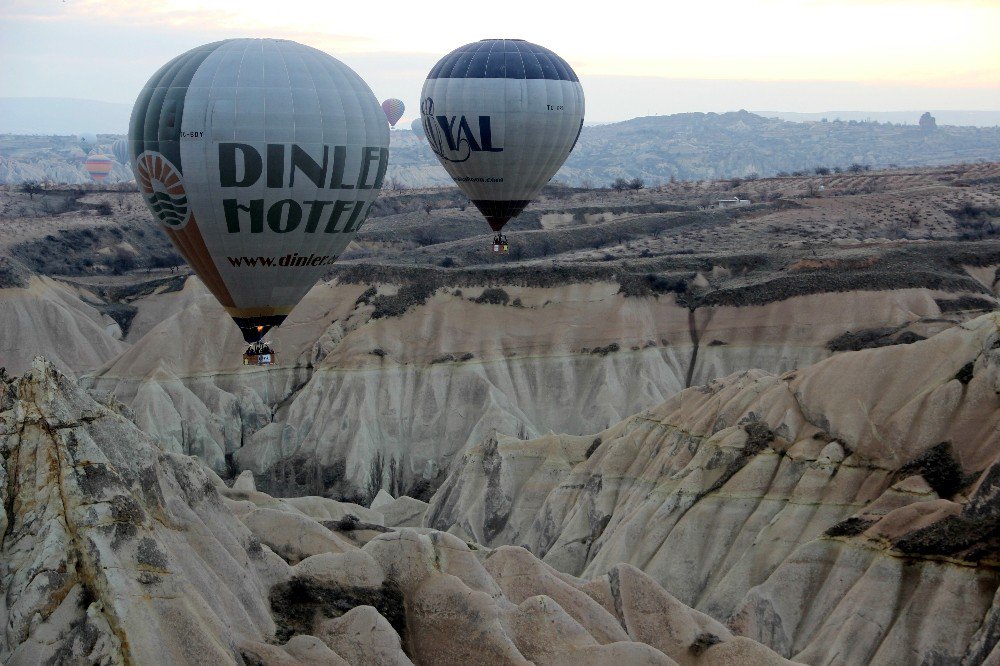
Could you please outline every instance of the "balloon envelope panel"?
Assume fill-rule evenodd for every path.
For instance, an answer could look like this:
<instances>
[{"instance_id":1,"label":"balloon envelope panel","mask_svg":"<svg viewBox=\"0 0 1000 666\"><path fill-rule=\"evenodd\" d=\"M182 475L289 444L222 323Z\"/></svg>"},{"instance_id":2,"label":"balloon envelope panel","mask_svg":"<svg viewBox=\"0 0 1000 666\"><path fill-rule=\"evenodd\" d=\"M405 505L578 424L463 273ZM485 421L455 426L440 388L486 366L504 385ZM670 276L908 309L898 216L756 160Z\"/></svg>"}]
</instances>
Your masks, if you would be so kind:
<instances>
[{"instance_id":1,"label":"balloon envelope panel","mask_svg":"<svg viewBox=\"0 0 1000 666\"><path fill-rule=\"evenodd\" d=\"M431 71L422 90L421 115L428 142L442 164L459 186L474 202L494 228L498 230L512 217L517 215L560 168L574 146L582 126L585 106L583 90L572 68L559 56L543 47L520 40L484 40L460 48L444 57Z\"/></svg>"},{"instance_id":2,"label":"balloon envelope panel","mask_svg":"<svg viewBox=\"0 0 1000 666\"><path fill-rule=\"evenodd\" d=\"M328 269L363 222L378 192L388 164L388 129L376 98L362 79L346 65L318 50L285 40L237 39L206 45L179 56L159 70L141 92L132 115L129 138L137 179L150 207L180 251L241 327L257 322L276 325Z\"/></svg>"}]
</instances>

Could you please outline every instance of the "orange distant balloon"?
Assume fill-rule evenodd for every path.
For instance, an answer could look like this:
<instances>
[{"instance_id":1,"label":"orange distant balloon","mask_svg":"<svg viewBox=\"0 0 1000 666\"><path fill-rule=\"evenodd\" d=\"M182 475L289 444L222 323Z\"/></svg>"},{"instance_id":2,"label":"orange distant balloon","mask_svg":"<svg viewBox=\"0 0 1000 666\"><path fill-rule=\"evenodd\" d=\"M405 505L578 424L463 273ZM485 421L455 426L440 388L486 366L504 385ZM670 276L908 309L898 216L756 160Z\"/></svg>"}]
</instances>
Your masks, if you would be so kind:
<instances>
[{"instance_id":1,"label":"orange distant balloon","mask_svg":"<svg viewBox=\"0 0 1000 666\"><path fill-rule=\"evenodd\" d=\"M111 171L114 165L114 161L111 157L101 154L94 154L89 156L85 162L84 166L93 181L100 183L104 181Z\"/></svg>"}]
</instances>

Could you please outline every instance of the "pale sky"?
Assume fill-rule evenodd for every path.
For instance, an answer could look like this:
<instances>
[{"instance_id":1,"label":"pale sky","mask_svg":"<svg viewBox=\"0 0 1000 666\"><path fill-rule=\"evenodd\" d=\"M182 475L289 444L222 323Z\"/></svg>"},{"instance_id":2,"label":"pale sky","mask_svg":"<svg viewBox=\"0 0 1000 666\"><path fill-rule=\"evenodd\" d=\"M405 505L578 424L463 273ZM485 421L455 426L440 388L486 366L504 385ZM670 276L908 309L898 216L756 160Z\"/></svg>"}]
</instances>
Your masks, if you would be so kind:
<instances>
[{"instance_id":1,"label":"pale sky","mask_svg":"<svg viewBox=\"0 0 1000 666\"><path fill-rule=\"evenodd\" d=\"M355 68L381 100L395 95L408 105L404 118L414 117L422 81L437 59L461 44L492 37L523 38L555 50L576 69L587 95L587 120L606 121L660 113L740 110L823 111L833 109L880 111L920 109L1000 109L1000 0L701 0L697 2L549 2L545 0L505 0L501 3L472 2L248 0L228 1L162 0L0 0L0 97L73 97L131 104L145 81L168 59L200 44L225 38L247 36L289 38L324 50Z\"/></svg>"}]
</instances>

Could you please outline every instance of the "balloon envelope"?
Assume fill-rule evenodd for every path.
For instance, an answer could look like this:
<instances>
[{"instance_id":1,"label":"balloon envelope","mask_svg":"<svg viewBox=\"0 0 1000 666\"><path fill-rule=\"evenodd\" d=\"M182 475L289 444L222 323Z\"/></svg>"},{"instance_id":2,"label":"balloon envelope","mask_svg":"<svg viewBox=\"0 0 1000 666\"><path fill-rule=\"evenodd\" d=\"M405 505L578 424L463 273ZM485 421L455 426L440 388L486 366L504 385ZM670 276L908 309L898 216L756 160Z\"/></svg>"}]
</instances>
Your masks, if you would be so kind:
<instances>
[{"instance_id":1,"label":"balloon envelope","mask_svg":"<svg viewBox=\"0 0 1000 666\"><path fill-rule=\"evenodd\" d=\"M393 128L402 116L405 110L405 104L400 100L393 97L382 102L381 106L386 117L386 118Z\"/></svg>"},{"instance_id":2,"label":"balloon envelope","mask_svg":"<svg viewBox=\"0 0 1000 666\"><path fill-rule=\"evenodd\" d=\"M136 102L130 122L129 147L137 181L149 207L174 244L241 329L246 340L253 343L281 321L333 263L362 224L379 191L388 163L389 132L377 100L365 82L349 67L321 51L287 40L233 39L198 47L168 62L149 80Z\"/></svg>"},{"instance_id":3,"label":"balloon envelope","mask_svg":"<svg viewBox=\"0 0 1000 666\"><path fill-rule=\"evenodd\" d=\"M574 70L560 57L546 48L521 40L491 39L464 45L441 59L429 73L422 90L421 115L428 143L446 170L484 215L494 230L499 231L508 220L519 214L562 165L576 143L584 121L584 93Z\"/></svg>"},{"instance_id":4,"label":"balloon envelope","mask_svg":"<svg viewBox=\"0 0 1000 666\"><path fill-rule=\"evenodd\" d=\"M130 165L129 154L129 148L127 139L117 139L112 145L112 152L117 162L126 166Z\"/></svg>"},{"instance_id":5,"label":"balloon envelope","mask_svg":"<svg viewBox=\"0 0 1000 666\"><path fill-rule=\"evenodd\" d=\"M97 138L95 134L91 133L82 133L77 137L80 147L86 152L88 152L97 146Z\"/></svg>"},{"instance_id":6,"label":"balloon envelope","mask_svg":"<svg viewBox=\"0 0 1000 666\"><path fill-rule=\"evenodd\" d=\"M84 167L93 181L100 183L104 181L114 167L114 161L110 156L99 154L92 154L85 160Z\"/></svg>"},{"instance_id":7,"label":"balloon envelope","mask_svg":"<svg viewBox=\"0 0 1000 666\"><path fill-rule=\"evenodd\" d=\"M426 138L423 126L423 122L422 118L416 118L411 123L411 129L416 136L423 141Z\"/></svg>"}]
</instances>

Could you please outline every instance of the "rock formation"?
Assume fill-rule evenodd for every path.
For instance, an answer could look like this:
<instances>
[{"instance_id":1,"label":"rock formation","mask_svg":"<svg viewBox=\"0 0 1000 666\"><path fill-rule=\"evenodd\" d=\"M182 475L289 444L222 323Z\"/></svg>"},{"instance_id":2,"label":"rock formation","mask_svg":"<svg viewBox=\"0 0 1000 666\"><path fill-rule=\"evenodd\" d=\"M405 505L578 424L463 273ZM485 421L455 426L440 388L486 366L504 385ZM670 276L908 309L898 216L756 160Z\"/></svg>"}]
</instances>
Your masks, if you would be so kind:
<instances>
[{"instance_id":1,"label":"rock formation","mask_svg":"<svg viewBox=\"0 0 1000 666\"><path fill-rule=\"evenodd\" d=\"M994 312L917 343L841 354L800 370L779 374L757 371L739 373L685 391L600 433L587 436L551 435L527 442L497 434L467 452L431 501L427 524L484 544L521 544L561 572L591 578L606 574L624 561L644 571L682 601L790 658L810 663L977 663L1000 658L998 543L1000 508L996 501L1000 458L1000 315Z\"/></svg>"},{"instance_id":2,"label":"rock formation","mask_svg":"<svg viewBox=\"0 0 1000 666\"><path fill-rule=\"evenodd\" d=\"M630 664L711 666L737 663L792 664L759 643L740 636L704 614L686 607L636 568L624 563L589 581L560 573L520 548L486 549L442 532L389 527L380 512L319 497L278 499L257 491L250 476L242 476L230 488L196 459L164 451L120 413L121 405L100 405L43 359L36 359L27 375L0 385L0 658L5 663L134 663L303 665L308 664Z\"/></svg>"},{"instance_id":3,"label":"rock formation","mask_svg":"<svg viewBox=\"0 0 1000 666\"><path fill-rule=\"evenodd\" d=\"M162 453L145 434L112 409L95 403L49 363L37 359L30 372L10 385L3 384L3 418L0 422L0 492L2 496L0 562L0 619L4 628L0 644L0 660L13 663L64 662L117 663L232 663L234 642L269 636L275 630L267 602L268 585L285 575L288 565L260 545L223 504L206 469L194 459Z\"/></svg>"},{"instance_id":4,"label":"rock formation","mask_svg":"<svg viewBox=\"0 0 1000 666\"><path fill-rule=\"evenodd\" d=\"M830 342L850 331L879 330L891 341L901 335L928 336L948 326L935 299L951 295L924 289L814 294L758 305L699 308L694 314L671 295L629 297L612 281L542 287L502 286L508 304L483 302L484 288L442 288L397 316L377 316L366 286L333 282L317 285L274 336L280 365L266 370L241 366L242 339L213 298L197 283L138 308L137 325L161 319L116 360L83 381L100 393L111 393L134 410L138 424L172 451L202 456L220 474L231 464L254 472L259 488L279 494L337 493L359 496L377 455L402 470L404 491L437 480L456 454L496 429L528 438L552 431L578 434L603 429L692 385L751 366L780 374L831 356ZM394 294L399 286L380 283L379 293Z\"/></svg>"},{"instance_id":5,"label":"rock formation","mask_svg":"<svg viewBox=\"0 0 1000 666\"><path fill-rule=\"evenodd\" d=\"M750 367L779 375L847 350L917 341L996 306L1000 283L1000 241L988 237L971 241L940 240L994 229L1000 199L991 189L1000 163L956 167L758 179L735 189L734 182L682 182L621 196L607 191L551 187L518 221L518 256L494 257L484 240L478 213L453 191L385 192L349 253L273 333L279 364L266 369L241 365L244 342L226 314L199 281L169 268L178 257L164 234L153 231L138 193L0 190L0 365L17 374L39 353L101 395L112 394L133 411L137 423L169 451L198 455L226 478L251 469L258 489L281 495L321 494L367 505L379 488L427 500L455 456L496 429L526 439L554 431L579 435L601 430L684 389ZM760 204L731 210L702 210L716 198L744 192ZM20 262L27 277L7 268Z\"/></svg>"},{"instance_id":6,"label":"rock formation","mask_svg":"<svg viewBox=\"0 0 1000 666\"><path fill-rule=\"evenodd\" d=\"M0 365L5 365L11 374L19 374L27 369L33 354L44 352L61 371L72 375L102 365L122 353L128 347L122 341L122 330L112 318L100 312L82 296L71 288L47 277L31 277L24 285L0 289Z\"/></svg>"}]
</instances>

